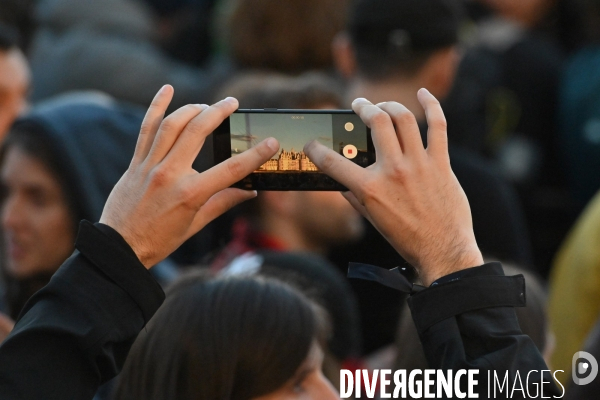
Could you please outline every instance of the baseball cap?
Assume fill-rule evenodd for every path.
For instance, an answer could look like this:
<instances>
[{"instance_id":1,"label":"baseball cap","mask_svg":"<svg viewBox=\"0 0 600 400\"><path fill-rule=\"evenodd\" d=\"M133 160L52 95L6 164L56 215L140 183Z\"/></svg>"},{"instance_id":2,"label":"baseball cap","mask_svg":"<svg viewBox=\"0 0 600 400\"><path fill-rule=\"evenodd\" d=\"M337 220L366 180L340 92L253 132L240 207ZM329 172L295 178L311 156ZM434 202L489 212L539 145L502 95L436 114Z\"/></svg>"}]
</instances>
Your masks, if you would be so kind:
<instances>
[{"instance_id":1,"label":"baseball cap","mask_svg":"<svg viewBox=\"0 0 600 400\"><path fill-rule=\"evenodd\" d=\"M458 40L459 25L463 14L461 4L455 0L357 0L351 9L348 26L349 33L354 44L358 46L367 46L371 48L383 48L392 49L408 55L412 53L434 50L455 44Z\"/></svg>"}]
</instances>

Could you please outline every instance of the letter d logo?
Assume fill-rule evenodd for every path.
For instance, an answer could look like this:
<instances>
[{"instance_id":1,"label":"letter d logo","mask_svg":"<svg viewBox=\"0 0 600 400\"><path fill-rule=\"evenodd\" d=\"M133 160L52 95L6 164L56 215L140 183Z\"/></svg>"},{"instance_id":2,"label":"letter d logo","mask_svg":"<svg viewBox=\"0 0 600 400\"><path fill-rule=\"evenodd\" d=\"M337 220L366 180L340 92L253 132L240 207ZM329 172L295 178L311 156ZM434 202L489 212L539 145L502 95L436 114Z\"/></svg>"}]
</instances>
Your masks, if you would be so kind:
<instances>
[{"instance_id":1,"label":"letter d logo","mask_svg":"<svg viewBox=\"0 0 600 400\"><path fill-rule=\"evenodd\" d=\"M597 361L594 356L587 352L581 351L575 353L572 359L572 373L573 379L575 384L580 385L586 385L592 382L596 377L598 373L598 365ZM586 375L586 377L582 377Z\"/></svg>"}]
</instances>

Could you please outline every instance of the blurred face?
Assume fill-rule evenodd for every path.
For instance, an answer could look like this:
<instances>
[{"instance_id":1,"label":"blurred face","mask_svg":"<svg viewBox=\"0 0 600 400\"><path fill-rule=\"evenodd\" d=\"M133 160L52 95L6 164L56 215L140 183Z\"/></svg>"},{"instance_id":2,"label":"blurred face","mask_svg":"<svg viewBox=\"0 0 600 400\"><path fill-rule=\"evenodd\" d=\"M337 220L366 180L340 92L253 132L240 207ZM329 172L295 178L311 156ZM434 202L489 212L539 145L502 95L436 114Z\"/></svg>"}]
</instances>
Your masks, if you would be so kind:
<instances>
[{"instance_id":1,"label":"blurred face","mask_svg":"<svg viewBox=\"0 0 600 400\"><path fill-rule=\"evenodd\" d=\"M2 222L7 272L14 277L23 278L41 272L54 272L73 250L74 236L73 227L67 204L59 184L42 163L28 155L17 147L13 146L8 151L0 171L1 182L6 195L2 204Z\"/></svg>"},{"instance_id":2,"label":"blurred face","mask_svg":"<svg viewBox=\"0 0 600 400\"><path fill-rule=\"evenodd\" d=\"M316 243L324 245L331 245L338 244L358 239L362 235L363 229L362 219L360 215L339 192L296 192L296 210L295 214L296 223L300 226L306 237L312 238Z\"/></svg>"},{"instance_id":3,"label":"blurred face","mask_svg":"<svg viewBox=\"0 0 600 400\"><path fill-rule=\"evenodd\" d=\"M323 359L323 353L320 347L317 343L313 343L312 347L307 358L295 374L284 386L272 393L267 395L255 398L252 400L337 400L339 397L336 391L328 380L323 375L321 370Z\"/></svg>"},{"instance_id":4,"label":"blurred face","mask_svg":"<svg viewBox=\"0 0 600 400\"><path fill-rule=\"evenodd\" d=\"M0 51L0 142L4 139L13 121L23 112L27 105L26 98L29 89L30 81L29 68L26 59L20 50L16 49L12 49L7 51Z\"/></svg>"}]
</instances>

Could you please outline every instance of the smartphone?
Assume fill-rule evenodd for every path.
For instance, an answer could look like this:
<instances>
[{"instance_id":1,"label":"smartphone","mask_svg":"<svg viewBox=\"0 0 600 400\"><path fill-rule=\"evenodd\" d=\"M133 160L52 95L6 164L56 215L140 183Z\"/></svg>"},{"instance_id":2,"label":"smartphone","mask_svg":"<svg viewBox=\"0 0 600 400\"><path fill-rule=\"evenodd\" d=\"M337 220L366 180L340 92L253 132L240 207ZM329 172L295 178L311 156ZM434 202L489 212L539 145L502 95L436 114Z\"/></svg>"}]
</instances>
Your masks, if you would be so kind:
<instances>
[{"instance_id":1,"label":"smartphone","mask_svg":"<svg viewBox=\"0 0 600 400\"><path fill-rule=\"evenodd\" d=\"M360 166L367 167L375 162L375 154L370 130L352 110L296 110L274 109L241 109L236 111L215 130L213 138L213 151L215 164L242 153L267 137L274 137L280 142L280 150L274 157L248 176L232 186L250 190L295 191L346 191L345 187L319 170L303 151L304 145L315 139Z\"/></svg>"}]
</instances>

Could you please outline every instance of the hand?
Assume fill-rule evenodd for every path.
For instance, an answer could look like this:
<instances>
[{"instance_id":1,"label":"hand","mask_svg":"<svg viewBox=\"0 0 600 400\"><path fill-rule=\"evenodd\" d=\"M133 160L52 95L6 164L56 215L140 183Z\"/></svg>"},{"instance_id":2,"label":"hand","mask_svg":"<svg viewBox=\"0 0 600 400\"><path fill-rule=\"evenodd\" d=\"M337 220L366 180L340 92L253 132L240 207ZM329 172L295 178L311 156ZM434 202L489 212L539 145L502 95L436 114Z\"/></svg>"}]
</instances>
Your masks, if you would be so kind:
<instances>
[{"instance_id":1,"label":"hand","mask_svg":"<svg viewBox=\"0 0 600 400\"><path fill-rule=\"evenodd\" d=\"M304 151L320 169L351 190L343 194L357 210L370 221L401 255L419 271L422 282L428 286L436 279L453 272L483 264L483 260L474 236L470 208L466 196L451 169L449 159L445 117L438 101L425 88L418 91L418 98L425 111L429 128L428 135L428 148L424 149L417 123L412 113L400 104L393 102L381 103L376 106L364 99L356 99L353 104L353 109L372 130L372 137L376 152L376 163L367 168L363 168L315 141L306 145Z\"/></svg>"},{"instance_id":2,"label":"hand","mask_svg":"<svg viewBox=\"0 0 600 400\"><path fill-rule=\"evenodd\" d=\"M165 258L190 237L211 221L235 205L256 196L256 192L230 188L228 187L246 176L272 157L280 147L274 138L268 138L252 148L202 173L192 170L192 164L199 152L207 136L238 107L237 99L229 98L212 105L188 105L180 108L164 119L165 112L173 96L173 87L166 85L157 93L143 121L135 151L130 166L111 192L99 221L110 226L122 235L145 266L149 268Z\"/></svg>"}]
</instances>

